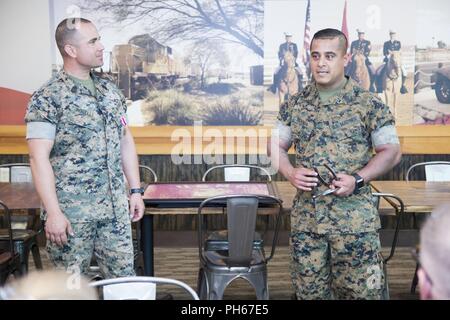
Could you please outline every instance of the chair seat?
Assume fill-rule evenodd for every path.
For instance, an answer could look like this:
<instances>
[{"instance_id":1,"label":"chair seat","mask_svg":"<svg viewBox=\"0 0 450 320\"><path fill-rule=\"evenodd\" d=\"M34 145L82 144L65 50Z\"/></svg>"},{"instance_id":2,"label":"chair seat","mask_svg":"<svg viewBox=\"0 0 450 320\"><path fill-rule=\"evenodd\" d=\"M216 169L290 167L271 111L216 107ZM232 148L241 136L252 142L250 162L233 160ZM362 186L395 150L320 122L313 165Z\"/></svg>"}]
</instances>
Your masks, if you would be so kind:
<instances>
[{"instance_id":1,"label":"chair seat","mask_svg":"<svg viewBox=\"0 0 450 320\"><path fill-rule=\"evenodd\" d=\"M12 256L11 252L7 251L9 252L6 252L0 253L0 265L2 265L8 262L8 260L11 260Z\"/></svg>"},{"instance_id":2,"label":"chair seat","mask_svg":"<svg viewBox=\"0 0 450 320\"><path fill-rule=\"evenodd\" d=\"M218 266L219 267L227 267L228 269L230 263L228 262L229 258L228 255L228 251L219 250L217 251L204 251L203 255L206 261L208 267ZM263 251L255 249L252 253L252 259L250 262L250 266L265 265L265 256Z\"/></svg>"},{"instance_id":3,"label":"chair seat","mask_svg":"<svg viewBox=\"0 0 450 320\"><path fill-rule=\"evenodd\" d=\"M13 240L16 241L25 241L37 235L37 232L32 230L13 230ZM0 241L8 240L9 236L7 230L3 229L1 230L0 231Z\"/></svg>"},{"instance_id":4,"label":"chair seat","mask_svg":"<svg viewBox=\"0 0 450 320\"><path fill-rule=\"evenodd\" d=\"M228 234L227 230L220 230L211 232L205 242L204 247L206 251L226 251L229 249L228 240ZM253 245L253 249L257 250L259 249L263 249L264 245L264 242L261 237L260 233L255 232L254 236Z\"/></svg>"}]
</instances>

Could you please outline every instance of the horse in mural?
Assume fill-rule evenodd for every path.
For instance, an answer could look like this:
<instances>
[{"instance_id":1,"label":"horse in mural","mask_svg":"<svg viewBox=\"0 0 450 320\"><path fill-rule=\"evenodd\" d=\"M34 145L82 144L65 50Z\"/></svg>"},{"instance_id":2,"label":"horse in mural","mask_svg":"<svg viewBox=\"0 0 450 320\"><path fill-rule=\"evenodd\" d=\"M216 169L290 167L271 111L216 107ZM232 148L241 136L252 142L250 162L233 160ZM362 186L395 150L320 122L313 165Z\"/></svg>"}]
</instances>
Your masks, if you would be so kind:
<instances>
[{"instance_id":1,"label":"horse in mural","mask_svg":"<svg viewBox=\"0 0 450 320\"><path fill-rule=\"evenodd\" d=\"M284 55L284 62L281 68L280 73L280 81L278 85L279 105L280 105L291 96L295 94L299 91L299 77L298 72L295 66L295 57L290 51L286 51Z\"/></svg>"},{"instance_id":2,"label":"horse in mural","mask_svg":"<svg viewBox=\"0 0 450 320\"><path fill-rule=\"evenodd\" d=\"M382 98L389 107L394 117L397 117L396 113L398 101L398 97L400 96L401 92L400 90L402 85L402 66L401 55L400 51L393 51L390 55L384 69L382 65L377 71L378 78L377 85L378 92L382 92Z\"/></svg>"},{"instance_id":3,"label":"horse in mural","mask_svg":"<svg viewBox=\"0 0 450 320\"><path fill-rule=\"evenodd\" d=\"M347 73L359 86L366 90L370 90L372 82L370 76L369 71L365 62L366 58L362 52L358 50L355 54L352 55L352 61L348 68Z\"/></svg>"},{"instance_id":4,"label":"horse in mural","mask_svg":"<svg viewBox=\"0 0 450 320\"><path fill-rule=\"evenodd\" d=\"M346 69L346 74L351 78L362 88L366 90L370 90L371 92L375 91L372 85L373 81L370 77L369 69L367 68L366 61L366 57L362 51L357 50L352 56L352 60Z\"/></svg>"}]
</instances>

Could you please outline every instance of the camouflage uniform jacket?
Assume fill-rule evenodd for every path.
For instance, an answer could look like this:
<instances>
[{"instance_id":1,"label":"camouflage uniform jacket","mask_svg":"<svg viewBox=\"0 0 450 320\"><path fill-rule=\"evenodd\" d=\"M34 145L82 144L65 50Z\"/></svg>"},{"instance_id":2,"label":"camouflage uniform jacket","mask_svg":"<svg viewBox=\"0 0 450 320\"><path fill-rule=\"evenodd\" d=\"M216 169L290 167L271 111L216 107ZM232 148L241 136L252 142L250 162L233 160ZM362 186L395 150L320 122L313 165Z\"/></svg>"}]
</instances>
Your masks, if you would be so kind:
<instances>
[{"instance_id":1,"label":"camouflage uniform jacket","mask_svg":"<svg viewBox=\"0 0 450 320\"><path fill-rule=\"evenodd\" d=\"M321 102L315 84L313 83L284 103L280 108L278 120L292 129L292 140L295 146L296 154L296 167L312 168L316 167L322 176L327 177L327 171L323 164L328 164L338 173L353 174L365 166L373 156L371 136L371 132L386 125L394 125L394 120L388 107L375 96L359 87L352 80L348 80L344 88L337 94L324 103ZM351 195L343 198L332 195L320 197L314 202L312 198L314 192L304 192L299 190L294 200L291 222L292 231L304 231L322 234L332 234L343 233L350 234L373 231L379 229L380 225L378 213L372 199L369 186L364 186L357 195ZM316 189L321 192L329 187L321 185Z\"/></svg>"},{"instance_id":2,"label":"camouflage uniform jacket","mask_svg":"<svg viewBox=\"0 0 450 320\"><path fill-rule=\"evenodd\" d=\"M126 115L126 106L124 97L118 88L108 80L92 75L98 97L93 96L89 90L70 79L65 72L61 71L49 80L45 85L32 95L25 118L25 122L48 122L56 126L56 133L53 147L50 154L50 162L54 171L56 192L61 210L71 221L84 222L105 218L128 219L129 212L121 160L120 142L123 135L123 129L120 118Z\"/></svg>"}]
</instances>

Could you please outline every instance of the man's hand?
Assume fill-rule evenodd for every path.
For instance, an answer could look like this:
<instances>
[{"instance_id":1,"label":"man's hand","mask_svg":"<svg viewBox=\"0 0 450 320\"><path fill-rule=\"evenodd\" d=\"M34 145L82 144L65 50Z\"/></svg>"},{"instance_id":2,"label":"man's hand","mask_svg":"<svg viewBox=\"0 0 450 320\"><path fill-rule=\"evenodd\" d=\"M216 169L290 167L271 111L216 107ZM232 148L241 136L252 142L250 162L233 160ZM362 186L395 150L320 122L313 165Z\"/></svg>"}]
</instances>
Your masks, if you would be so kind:
<instances>
[{"instance_id":1,"label":"man's hand","mask_svg":"<svg viewBox=\"0 0 450 320\"><path fill-rule=\"evenodd\" d=\"M355 189L356 181L354 177L350 175L339 173L337 176L338 180L333 180L333 181L332 185L338 189L334 193L334 195L341 197L345 197L351 195Z\"/></svg>"},{"instance_id":2,"label":"man's hand","mask_svg":"<svg viewBox=\"0 0 450 320\"><path fill-rule=\"evenodd\" d=\"M67 244L68 240L67 235L74 235L71 225L68 219L61 213L57 213L53 214L48 214L47 219L45 223L45 230L47 239L53 243L55 243L59 246L63 246L63 245Z\"/></svg>"},{"instance_id":3,"label":"man's hand","mask_svg":"<svg viewBox=\"0 0 450 320\"><path fill-rule=\"evenodd\" d=\"M306 191L312 191L312 187L313 187L317 186L318 181L317 177L316 179L317 174L314 170L303 168L291 168L293 169L289 172L287 177L291 184L298 189L300 189Z\"/></svg>"},{"instance_id":4,"label":"man's hand","mask_svg":"<svg viewBox=\"0 0 450 320\"><path fill-rule=\"evenodd\" d=\"M129 200L130 206L130 217L132 222L135 222L140 220L143 216L145 208L143 200L141 194L137 193L132 193Z\"/></svg>"}]
</instances>

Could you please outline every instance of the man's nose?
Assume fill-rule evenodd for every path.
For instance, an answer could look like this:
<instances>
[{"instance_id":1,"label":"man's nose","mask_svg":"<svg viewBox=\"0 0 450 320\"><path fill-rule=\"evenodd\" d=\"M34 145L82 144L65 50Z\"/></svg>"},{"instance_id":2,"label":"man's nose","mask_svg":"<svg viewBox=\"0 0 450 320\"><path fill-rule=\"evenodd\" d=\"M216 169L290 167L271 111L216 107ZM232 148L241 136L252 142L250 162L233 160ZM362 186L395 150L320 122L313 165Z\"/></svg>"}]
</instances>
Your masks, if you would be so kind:
<instances>
[{"instance_id":1,"label":"man's nose","mask_svg":"<svg viewBox=\"0 0 450 320\"><path fill-rule=\"evenodd\" d=\"M321 66L325 64L325 58L324 56L320 56L318 60L318 65Z\"/></svg>"}]
</instances>

